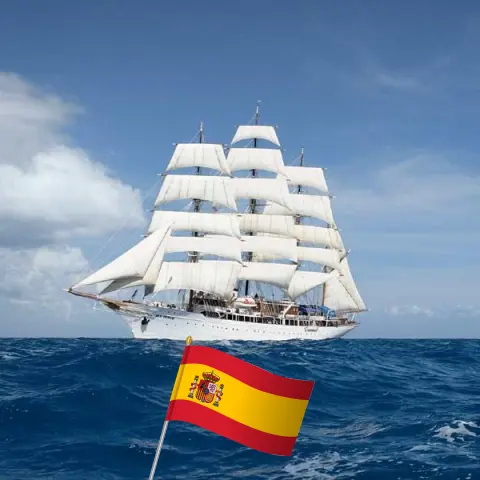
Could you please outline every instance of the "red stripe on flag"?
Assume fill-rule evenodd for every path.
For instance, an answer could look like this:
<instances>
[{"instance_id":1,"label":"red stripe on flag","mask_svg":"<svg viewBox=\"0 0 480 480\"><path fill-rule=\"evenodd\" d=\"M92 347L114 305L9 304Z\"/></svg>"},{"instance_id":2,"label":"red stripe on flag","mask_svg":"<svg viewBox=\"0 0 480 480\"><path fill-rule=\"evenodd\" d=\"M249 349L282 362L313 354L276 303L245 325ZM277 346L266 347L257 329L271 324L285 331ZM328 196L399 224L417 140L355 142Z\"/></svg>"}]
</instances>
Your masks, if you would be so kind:
<instances>
[{"instance_id":1,"label":"red stripe on flag","mask_svg":"<svg viewBox=\"0 0 480 480\"><path fill-rule=\"evenodd\" d=\"M252 387L267 393L302 400L309 400L314 385L313 381L298 380L280 376L267 371L250 363L218 350L209 347L201 346L191 346L185 348L189 350L187 358L182 359L182 363L187 363L191 364L196 363L207 365L213 369L218 369L231 376Z\"/></svg>"},{"instance_id":2,"label":"red stripe on flag","mask_svg":"<svg viewBox=\"0 0 480 480\"><path fill-rule=\"evenodd\" d=\"M292 455L293 449L296 441L296 437L289 437L279 436L257 430L227 417L216 411L204 407L203 405L186 400L176 400L170 402L166 420L171 421L181 421L190 423L241 444L247 447L266 453L275 455L288 456Z\"/></svg>"}]
</instances>

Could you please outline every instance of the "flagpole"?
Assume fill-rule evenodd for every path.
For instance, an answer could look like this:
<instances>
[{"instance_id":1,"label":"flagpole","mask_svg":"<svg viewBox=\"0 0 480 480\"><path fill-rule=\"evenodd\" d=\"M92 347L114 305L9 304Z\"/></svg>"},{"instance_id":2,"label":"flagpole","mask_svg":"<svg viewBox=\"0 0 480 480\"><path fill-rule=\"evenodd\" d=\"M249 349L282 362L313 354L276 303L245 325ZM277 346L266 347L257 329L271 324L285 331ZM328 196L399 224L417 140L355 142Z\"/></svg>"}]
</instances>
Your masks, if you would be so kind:
<instances>
[{"instance_id":1,"label":"flagpole","mask_svg":"<svg viewBox=\"0 0 480 480\"><path fill-rule=\"evenodd\" d=\"M153 480L155 473L158 461L160 454L164 441L169 422L168 420L165 420L163 426L160 437L157 447L155 456L150 473L149 480ZM192 338L190 335L186 340L186 347L192 344ZM177 386L177 391L180 384L180 380L176 382ZM172 395L174 397L176 396L176 392L173 392ZM184 356L185 358L185 351Z\"/></svg>"},{"instance_id":2,"label":"flagpole","mask_svg":"<svg viewBox=\"0 0 480 480\"><path fill-rule=\"evenodd\" d=\"M160 453L162 448L167 429L169 422L170 421L164 421L164 422L160 438L157 447L155 456L149 478L149 480L153 480Z\"/></svg>"}]
</instances>

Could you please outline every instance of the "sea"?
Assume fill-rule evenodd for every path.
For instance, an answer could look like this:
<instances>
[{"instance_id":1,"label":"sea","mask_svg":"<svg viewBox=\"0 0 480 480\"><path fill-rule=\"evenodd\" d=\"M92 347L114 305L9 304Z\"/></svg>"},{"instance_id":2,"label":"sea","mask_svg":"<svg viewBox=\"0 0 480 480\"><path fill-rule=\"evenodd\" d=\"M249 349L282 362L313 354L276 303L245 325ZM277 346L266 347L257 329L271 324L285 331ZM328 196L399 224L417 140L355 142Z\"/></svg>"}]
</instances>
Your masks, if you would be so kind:
<instances>
[{"instance_id":1,"label":"sea","mask_svg":"<svg viewBox=\"0 0 480 480\"><path fill-rule=\"evenodd\" d=\"M210 345L280 375L316 382L292 457L281 457L258 452L190 424L175 421L169 424L154 478L167 479L302 479L393 479L480 479L480 340L350 340L345 338L326 342L223 342ZM184 342L98 339L1 339L0 344L0 479L111 480L148 479L169 399L184 346Z\"/></svg>"}]
</instances>

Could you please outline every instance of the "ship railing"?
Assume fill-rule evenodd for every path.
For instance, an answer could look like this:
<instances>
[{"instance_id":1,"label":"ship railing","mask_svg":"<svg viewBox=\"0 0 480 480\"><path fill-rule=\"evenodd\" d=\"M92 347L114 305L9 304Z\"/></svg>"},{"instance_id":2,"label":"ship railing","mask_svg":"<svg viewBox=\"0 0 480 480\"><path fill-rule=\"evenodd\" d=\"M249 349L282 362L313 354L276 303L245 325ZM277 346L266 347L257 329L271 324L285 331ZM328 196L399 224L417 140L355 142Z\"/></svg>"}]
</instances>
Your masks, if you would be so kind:
<instances>
[{"instance_id":1,"label":"ship railing","mask_svg":"<svg viewBox=\"0 0 480 480\"><path fill-rule=\"evenodd\" d=\"M336 317L330 318L320 315L309 314L311 315L285 314L284 312L268 314L266 311L253 311L250 309L239 309L231 307L220 307L213 302L209 302L205 298L202 304L195 305L195 311L202 313L213 318L221 318L241 322L284 325L302 327L311 331L316 331L319 327L332 326L341 326L350 323L348 318L344 318Z\"/></svg>"}]
</instances>

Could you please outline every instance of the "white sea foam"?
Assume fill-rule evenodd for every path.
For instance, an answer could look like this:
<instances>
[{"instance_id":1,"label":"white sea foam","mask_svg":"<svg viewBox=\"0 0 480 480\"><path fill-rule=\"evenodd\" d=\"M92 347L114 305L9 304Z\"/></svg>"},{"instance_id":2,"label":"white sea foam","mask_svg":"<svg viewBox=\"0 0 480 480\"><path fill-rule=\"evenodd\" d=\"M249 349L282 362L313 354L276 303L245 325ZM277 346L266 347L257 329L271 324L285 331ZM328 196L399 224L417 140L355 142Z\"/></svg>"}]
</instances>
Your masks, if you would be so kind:
<instances>
[{"instance_id":1,"label":"white sea foam","mask_svg":"<svg viewBox=\"0 0 480 480\"><path fill-rule=\"evenodd\" d=\"M417 445L413 447L409 450L410 452L423 451L428 451L432 448L428 445L425 445L421 444L423 445Z\"/></svg>"},{"instance_id":2,"label":"white sea foam","mask_svg":"<svg viewBox=\"0 0 480 480\"><path fill-rule=\"evenodd\" d=\"M156 449L157 445L157 443L152 441L147 441L136 439L131 441L129 448L135 449L139 450L142 454L146 455L150 455L152 449ZM164 445L166 450L170 449L168 445Z\"/></svg>"},{"instance_id":3,"label":"white sea foam","mask_svg":"<svg viewBox=\"0 0 480 480\"><path fill-rule=\"evenodd\" d=\"M330 451L321 455L317 454L307 459L295 459L283 468L283 472L287 473L292 478L306 480L327 480L350 479L364 470L360 467L362 463L373 461L373 457L369 454L365 455L365 452L352 452L346 457L342 457L337 451Z\"/></svg>"},{"instance_id":4,"label":"white sea foam","mask_svg":"<svg viewBox=\"0 0 480 480\"><path fill-rule=\"evenodd\" d=\"M0 352L0 358L7 361L14 360L21 358L19 355L12 354L10 353L6 353Z\"/></svg>"},{"instance_id":5,"label":"white sea foam","mask_svg":"<svg viewBox=\"0 0 480 480\"><path fill-rule=\"evenodd\" d=\"M312 434L313 438L321 438L327 436L331 438L334 437L353 440L366 441L369 437L387 429L387 427L371 422L357 422L357 421L341 428L320 428Z\"/></svg>"},{"instance_id":6,"label":"white sea foam","mask_svg":"<svg viewBox=\"0 0 480 480\"><path fill-rule=\"evenodd\" d=\"M436 433L434 437L442 438L451 443L458 439L464 441L465 437L476 437L477 435L472 429L476 429L480 428L480 426L474 422L470 421L455 420L452 423L453 426L447 425L439 428L435 431Z\"/></svg>"},{"instance_id":7,"label":"white sea foam","mask_svg":"<svg viewBox=\"0 0 480 480\"><path fill-rule=\"evenodd\" d=\"M283 470L294 478L311 479L328 480L336 478L330 474L340 462L341 458L339 452L330 452L323 456L319 455L315 455L299 462L295 461L285 466Z\"/></svg>"}]
</instances>

